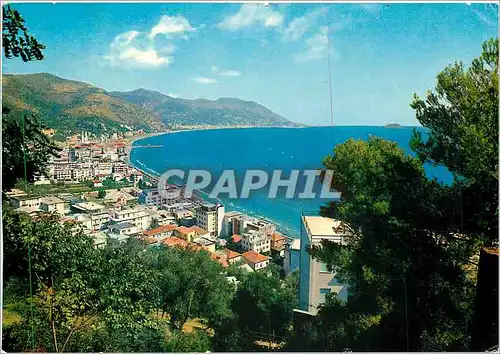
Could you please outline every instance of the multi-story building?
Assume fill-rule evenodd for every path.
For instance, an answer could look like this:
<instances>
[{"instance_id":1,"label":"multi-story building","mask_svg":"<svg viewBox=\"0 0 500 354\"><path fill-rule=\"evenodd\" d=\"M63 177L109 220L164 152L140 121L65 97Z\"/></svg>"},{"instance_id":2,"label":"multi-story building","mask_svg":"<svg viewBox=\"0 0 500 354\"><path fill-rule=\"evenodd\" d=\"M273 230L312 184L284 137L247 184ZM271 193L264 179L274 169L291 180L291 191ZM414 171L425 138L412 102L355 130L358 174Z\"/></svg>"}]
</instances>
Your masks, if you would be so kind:
<instances>
[{"instance_id":1,"label":"multi-story building","mask_svg":"<svg viewBox=\"0 0 500 354\"><path fill-rule=\"evenodd\" d=\"M17 196L12 196L11 199L11 203L14 208L28 207L29 208L39 208L41 202L41 198L40 197L36 197L24 195L19 195Z\"/></svg>"},{"instance_id":2,"label":"multi-story building","mask_svg":"<svg viewBox=\"0 0 500 354\"><path fill-rule=\"evenodd\" d=\"M91 232L96 232L102 230L106 225L109 221L109 213L105 206L97 203L89 202L84 202L71 205L71 210L76 213L80 213L87 214L90 219Z\"/></svg>"},{"instance_id":3,"label":"multi-story building","mask_svg":"<svg viewBox=\"0 0 500 354\"><path fill-rule=\"evenodd\" d=\"M76 168L72 170L72 180L76 181L81 182L88 180L93 179L94 175L94 170L90 167L91 168L79 167L81 168Z\"/></svg>"},{"instance_id":4,"label":"multi-story building","mask_svg":"<svg viewBox=\"0 0 500 354\"><path fill-rule=\"evenodd\" d=\"M59 215L63 215L65 212L65 204L64 200L54 196L47 196L40 199L40 209L44 211L49 213L54 212L58 213Z\"/></svg>"},{"instance_id":5,"label":"multi-story building","mask_svg":"<svg viewBox=\"0 0 500 354\"><path fill-rule=\"evenodd\" d=\"M272 235L276 230L276 226L272 223L263 219L259 219L255 218L247 222L246 226L248 231L249 230L254 230L260 233L262 233L266 235Z\"/></svg>"},{"instance_id":6,"label":"multi-story building","mask_svg":"<svg viewBox=\"0 0 500 354\"><path fill-rule=\"evenodd\" d=\"M128 174L129 170L129 166L126 164L122 162L117 162L113 164L113 173L115 173Z\"/></svg>"},{"instance_id":7,"label":"multi-story building","mask_svg":"<svg viewBox=\"0 0 500 354\"><path fill-rule=\"evenodd\" d=\"M53 171L53 179L57 181L71 181L73 173L72 174L72 169L66 166L64 167L59 166L59 168L55 168Z\"/></svg>"},{"instance_id":8,"label":"multi-story building","mask_svg":"<svg viewBox=\"0 0 500 354\"><path fill-rule=\"evenodd\" d=\"M286 237L284 236L280 233L275 231L271 236L271 250L272 250L281 254L284 250L285 249Z\"/></svg>"},{"instance_id":9,"label":"multi-story building","mask_svg":"<svg viewBox=\"0 0 500 354\"><path fill-rule=\"evenodd\" d=\"M99 163L94 166L94 171L95 175L111 175L113 171L113 165L110 163Z\"/></svg>"},{"instance_id":10,"label":"multi-story building","mask_svg":"<svg viewBox=\"0 0 500 354\"><path fill-rule=\"evenodd\" d=\"M238 234L239 230L235 232L233 226L235 218L236 219L243 215L242 213L233 211L232 211L225 213L223 220L222 232L221 237L226 238L227 238L231 237L234 233Z\"/></svg>"},{"instance_id":11,"label":"multi-story building","mask_svg":"<svg viewBox=\"0 0 500 354\"><path fill-rule=\"evenodd\" d=\"M260 253L270 252L271 248L271 236L255 230L251 230L241 234L241 246L243 250L251 250Z\"/></svg>"},{"instance_id":12,"label":"multi-story building","mask_svg":"<svg viewBox=\"0 0 500 354\"><path fill-rule=\"evenodd\" d=\"M299 309L313 314L317 314L317 309L320 304L324 303L326 295L335 292L340 300L347 300L347 285L339 283L336 277L336 273L327 269L326 265L311 257L308 248L313 245L321 246L321 240L327 240L341 244L345 244L345 236L339 233L337 230L341 223L335 219L317 216L302 216L301 238L299 289Z\"/></svg>"},{"instance_id":13,"label":"multi-story building","mask_svg":"<svg viewBox=\"0 0 500 354\"><path fill-rule=\"evenodd\" d=\"M137 226L141 230L147 230L151 225L152 221L152 217L151 213L147 210L140 208L128 208L124 206L120 208L112 211L111 210L110 219L113 222L119 223L127 221Z\"/></svg>"},{"instance_id":14,"label":"multi-story building","mask_svg":"<svg viewBox=\"0 0 500 354\"><path fill-rule=\"evenodd\" d=\"M205 203L198 207L195 211L196 221L196 225L208 231L210 235L216 237L220 237L222 229L222 223L224 215L224 207L219 204L215 204Z\"/></svg>"}]
</instances>

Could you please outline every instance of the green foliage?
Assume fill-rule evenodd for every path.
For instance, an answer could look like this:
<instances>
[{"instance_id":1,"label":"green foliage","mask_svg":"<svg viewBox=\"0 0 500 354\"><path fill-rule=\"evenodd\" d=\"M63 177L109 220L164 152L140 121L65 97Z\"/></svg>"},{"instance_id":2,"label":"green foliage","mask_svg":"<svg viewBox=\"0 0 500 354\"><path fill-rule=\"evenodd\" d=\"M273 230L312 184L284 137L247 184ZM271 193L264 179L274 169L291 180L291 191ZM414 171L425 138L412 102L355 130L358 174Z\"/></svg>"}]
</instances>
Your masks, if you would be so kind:
<instances>
[{"instance_id":1,"label":"green foliage","mask_svg":"<svg viewBox=\"0 0 500 354\"><path fill-rule=\"evenodd\" d=\"M211 350L211 342L210 338L206 332L202 331L195 331L191 333L178 332L174 332L168 339L165 346L167 352L206 352Z\"/></svg>"},{"instance_id":2,"label":"green foliage","mask_svg":"<svg viewBox=\"0 0 500 354\"><path fill-rule=\"evenodd\" d=\"M437 94L429 93L425 102L416 97L412 105L420 122L430 129L427 140L416 132L410 142L418 157L408 156L393 143L377 138L361 141L350 140L336 147L333 155L324 159L324 166L333 172L334 188L342 192L342 201L338 204L331 203L321 209L322 215L335 217L343 223L338 229L349 237L346 246L323 241L322 247L312 247L312 254L333 269L341 282L349 284L349 297L346 305L332 298L321 307L309 334L310 344L318 350L337 351L348 347L354 350L387 351L421 351L464 350L468 348L469 327L472 315L475 285L465 268L487 238L491 242L498 237L497 215L498 181L497 169L498 133L498 41L488 41L483 47L484 52L466 71L461 63L448 68L438 75ZM453 186L445 186L424 176L423 161L447 166L456 176Z\"/></svg>"},{"instance_id":3,"label":"green foliage","mask_svg":"<svg viewBox=\"0 0 500 354\"><path fill-rule=\"evenodd\" d=\"M2 36L2 45L4 50L4 54L7 59L20 57L25 62L36 60L41 60L44 58L42 51L46 47L37 41L37 39L29 35L27 29L24 25L25 21L17 10L14 9L9 5L1 7L3 8Z\"/></svg>"},{"instance_id":4,"label":"green foliage","mask_svg":"<svg viewBox=\"0 0 500 354\"><path fill-rule=\"evenodd\" d=\"M106 198L105 197L106 195L106 191L103 189L99 189L98 192L98 196L96 196L100 199Z\"/></svg>"},{"instance_id":5,"label":"green foliage","mask_svg":"<svg viewBox=\"0 0 500 354\"><path fill-rule=\"evenodd\" d=\"M4 108L2 115L2 136L3 140L2 147L3 160L2 165L2 173L3 189L8 190L15 186L16 180L25 178L25 162L24 158L26 158L26 177L29 182L33 182L36 175L43 175L47 176L47 171L48 161L51 156L57 156L60 150L51 139L44 135L41 131L43 127L36 116L32 115L31 117L25 116L24 121L19 121L8 119L9 114L9 110Z\"/></svg>"},{"instance_id":6,"label":"green foliage","mask_svg":"<svg viewBox=\"0 0 500 354\"><path fill-rule=\"evenodd\" d=\"M148 261L150 266L155 270L155 280L159 289L156 300L163 312L169 314L171 323L175 329L180 330L189 318L202 318L207 320L210 327L216 327L231 315L230 304L233 294L232 286L226 280L222 272L222 268L219 263L213 261L206 252L196 252L189 250L162 247L152 252L151 257Z\"/></svg>"},{"instance_id":7,"label":"green foliage","mask_svg":"<svg viewBox=\"0 0 500 354\"><path fill-rule=\"evenodd\" d=\"M491 39L484 43L482 55L472 61L471 65L466 68L461 62L448 67L437 76L436 92L428 92L425 101L416 96L411 106L416 110L416 117L423 126L431 129L427 140L419 133L415 131L411 144L421 160L445 166L457 176L455 186L463 208L461 226L468 233L489 237L491 245L498 240L498 70L498 39Z\"/></svg>"}]
</instances>

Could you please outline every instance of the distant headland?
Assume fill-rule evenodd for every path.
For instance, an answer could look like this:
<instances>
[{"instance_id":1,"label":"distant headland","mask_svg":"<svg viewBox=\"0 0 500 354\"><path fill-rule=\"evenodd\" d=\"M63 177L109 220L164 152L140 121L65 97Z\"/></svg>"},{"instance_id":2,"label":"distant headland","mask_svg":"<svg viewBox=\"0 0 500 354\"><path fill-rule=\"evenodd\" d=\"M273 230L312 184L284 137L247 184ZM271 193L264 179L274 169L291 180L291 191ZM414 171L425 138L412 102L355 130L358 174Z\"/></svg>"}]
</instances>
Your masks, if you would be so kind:
<instances>
[{"instance_id":1,"label":"distant headland","mask_svg":"<svg viewBox=\"0 0 500 354\"><path fill-rule=\"evenodd\" d=\"M390 123L388 124L387 124L383 127L388 128L402 128L403 126L397 123Z\"/></svg>"}]
</instances>

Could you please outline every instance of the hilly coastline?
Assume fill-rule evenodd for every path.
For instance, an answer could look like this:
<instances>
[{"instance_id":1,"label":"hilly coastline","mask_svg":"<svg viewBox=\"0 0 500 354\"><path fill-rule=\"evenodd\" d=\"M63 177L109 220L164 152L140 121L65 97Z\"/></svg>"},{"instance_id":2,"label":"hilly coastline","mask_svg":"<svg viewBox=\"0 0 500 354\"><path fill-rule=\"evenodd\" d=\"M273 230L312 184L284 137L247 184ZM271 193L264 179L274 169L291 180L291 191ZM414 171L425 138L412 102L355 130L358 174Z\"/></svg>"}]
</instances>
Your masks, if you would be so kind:
<instances>
[{"instance_id":1,"label":"hilly coastline","mask_svg":"<svg viewBox=\"0 0 500 354\"><path fill-rule=\"evenodd\" d=\"M143 89L127 92L110 92L83 82L64 79L51 74L42 73L23 75L3 75L3 106L9 109L12 117L18 117L24 112L31 112L37 114L43 123L64 135L84 130L99 135L122 131L142 129L146 132L157 132L189 126L226 126L297 127L302 125L290 121L257 103L234 98L222 98L215 100L174 98L155 91Z\"/></svg>"}]
</instances>

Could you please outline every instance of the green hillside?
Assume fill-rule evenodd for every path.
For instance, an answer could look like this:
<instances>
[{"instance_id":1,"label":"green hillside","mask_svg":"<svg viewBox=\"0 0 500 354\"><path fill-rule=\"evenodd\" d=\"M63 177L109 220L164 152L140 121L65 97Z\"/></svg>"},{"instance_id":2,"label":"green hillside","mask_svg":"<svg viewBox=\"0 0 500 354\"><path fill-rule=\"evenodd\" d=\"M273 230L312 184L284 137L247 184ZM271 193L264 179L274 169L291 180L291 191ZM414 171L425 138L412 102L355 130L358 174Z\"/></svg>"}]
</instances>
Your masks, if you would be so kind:
<instances>
[{"instance_id":1,"label":"green hillside","mask_svg":"<svg viewBox=\"0 0 500 354\"><path fill-rule=\"evenodd\" d=\"M147 132L163 131L172 126L206 125L223 126L239 125L258 126L299 126L256 103L232 98L225 98L213 101L205 100L190 100L173 98L154 91L141 89L129 92L109 92L86 83L64 79L47 73L22 75L3 75L3 106L11 110L13 117L19 117L23 111L37 113L43 123L64 135L83 130L89 131L97 135L120 131L143 129Z\"/></svg>"}]
</instances>

